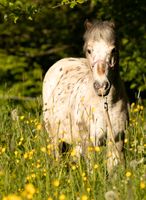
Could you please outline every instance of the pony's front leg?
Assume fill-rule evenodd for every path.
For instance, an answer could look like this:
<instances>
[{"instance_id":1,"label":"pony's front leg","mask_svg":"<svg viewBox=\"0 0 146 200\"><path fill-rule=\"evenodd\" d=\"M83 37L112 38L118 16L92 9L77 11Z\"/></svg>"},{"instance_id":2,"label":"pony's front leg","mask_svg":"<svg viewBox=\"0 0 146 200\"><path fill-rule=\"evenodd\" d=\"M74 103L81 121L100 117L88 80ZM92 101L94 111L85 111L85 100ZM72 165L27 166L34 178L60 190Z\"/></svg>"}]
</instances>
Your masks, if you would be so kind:
<instances>
[{"instance_id":1,"label":"pony's front leg","mask_svg":"<svg viewBox=\"0 0 146 200\"><path fill-rule=\"evenodd\" d=\"M122 164L124 167L125 163L125 162L123 150L123 145L124 141L123 140L119 140L114 142L110 140L108 140L107 143L107 170L109 175L112 174L117 165Z\"/></svg>"}]
</instances>

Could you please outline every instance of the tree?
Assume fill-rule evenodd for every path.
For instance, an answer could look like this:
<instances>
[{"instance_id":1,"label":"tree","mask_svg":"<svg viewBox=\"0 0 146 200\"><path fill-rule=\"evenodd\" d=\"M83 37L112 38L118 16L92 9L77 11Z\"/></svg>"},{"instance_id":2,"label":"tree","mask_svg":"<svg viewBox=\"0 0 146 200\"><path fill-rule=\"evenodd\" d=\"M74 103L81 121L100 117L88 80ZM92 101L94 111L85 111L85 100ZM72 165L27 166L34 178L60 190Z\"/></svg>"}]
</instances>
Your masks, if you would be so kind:
<instances>
[{"instance_id":1,"label":"tree","mask_svg":"<svg viewBox=\"0 0 146 200\"><path fill-rule=\"evenodd\" d=\"M82 49L83 41L82 37L84 32L84 22L86 18L91 19L115 20L116 22L119 35L120 45L120 55L121 73L126 83L127 87L137 93L139 89L144 97L146 89L146 82L145 78L146 70L145 64L146 52L145 40L146 42L145 27L145 17L146 5L144 0L138 1L126 0L122 1L118 0L94 0L88 1L84 0L56 0L52 1L44 0L24 0L20 1L16 0L0 0L0 72L0 79L2 82L0 88L1 94L4 89L9 95L32 96L36 96L41 94L42 75L54 62L63 57L72 56L78 57L83 55Z\"/></svg>"}]
</instances>

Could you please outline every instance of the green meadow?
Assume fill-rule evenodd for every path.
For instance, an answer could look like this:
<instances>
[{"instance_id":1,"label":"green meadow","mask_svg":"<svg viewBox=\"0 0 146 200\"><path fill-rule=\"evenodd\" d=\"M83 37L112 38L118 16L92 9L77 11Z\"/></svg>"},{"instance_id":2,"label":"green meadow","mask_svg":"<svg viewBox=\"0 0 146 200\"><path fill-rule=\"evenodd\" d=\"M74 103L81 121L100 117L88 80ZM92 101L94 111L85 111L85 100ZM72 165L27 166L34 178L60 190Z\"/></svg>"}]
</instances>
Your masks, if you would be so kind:
<instances>
[{"instance_id":1,"label":"green meadow","mask_svg":"<svg viewBox=\"0 0 146 200\"><path fill-rule=\"evenodd\" d=\"M55 0L50 1L46 0L0 0L0 111L0 200L146 200L146 90L146 0L129 0L125 1L117 0ZM73 148L65 155L61 155L57 160L54 156L54 151L55 147L50 142L49 135L44 128L42 116L42 101L41 97L35 98L41 94L43 78L47 70L59 59L69 57L85 57L82 48L84 42L83 37L85 30L84 25L88 18L89 21L102 20L115 21L119 43L120 57L120 73L125 83L128 96L131 101L138 102L130 104L130 123L126 130L124 143L125 161L125 167L119 165L111 176L107 176L106 163L107 165L106 146L88 148L88 159L77 159L76 152ZM139 96L145 103L141 103Z\"/></svg>"},{"instance_id":2,"label":"green meadow","mask_svg":"<svg viewBox=\"0 0 146 200\"><path fill-rule=\"evenodd\" d=\"M5 200L87 200L142 200L146 199L146 172L145 157L146 139L145 141L146 128L144 116L144 105L132 103L130 107L130 124L126 131L125 142L125 151L126 167L118 166L114 173L111 177L107 177L106 168L106 146L101 147L89 148L88 153L89 159L87 163L82 159L76 159L76 152L72 149L70 155L63 156L58 159L54 158L54 148L50 142L48 133L43 129L42 112L42 105L41 98L32 100L28 100L20 102L9 100L0 100L1 107L0 118L1 125L0 132L0 199Z\"/></svg>"}]
</instances>

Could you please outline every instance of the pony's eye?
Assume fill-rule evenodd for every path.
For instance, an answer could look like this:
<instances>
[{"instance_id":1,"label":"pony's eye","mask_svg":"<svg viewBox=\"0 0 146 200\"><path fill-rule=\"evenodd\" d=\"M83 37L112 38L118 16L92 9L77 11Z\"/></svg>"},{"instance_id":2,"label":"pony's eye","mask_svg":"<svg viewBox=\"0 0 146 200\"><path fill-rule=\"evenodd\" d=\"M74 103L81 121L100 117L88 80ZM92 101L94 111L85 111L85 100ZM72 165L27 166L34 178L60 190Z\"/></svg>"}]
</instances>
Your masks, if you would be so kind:
<instances>
[{"instance_id":1,"label":"pony's eye","mask_svg":"<svg viewBox=\"0 0 146 200\"><path fill-rule=\"evenodd\" d=\"M87 53L90 54L91 54L91 50L89 49L87 49Z\"/></svg>"}]
</instances>

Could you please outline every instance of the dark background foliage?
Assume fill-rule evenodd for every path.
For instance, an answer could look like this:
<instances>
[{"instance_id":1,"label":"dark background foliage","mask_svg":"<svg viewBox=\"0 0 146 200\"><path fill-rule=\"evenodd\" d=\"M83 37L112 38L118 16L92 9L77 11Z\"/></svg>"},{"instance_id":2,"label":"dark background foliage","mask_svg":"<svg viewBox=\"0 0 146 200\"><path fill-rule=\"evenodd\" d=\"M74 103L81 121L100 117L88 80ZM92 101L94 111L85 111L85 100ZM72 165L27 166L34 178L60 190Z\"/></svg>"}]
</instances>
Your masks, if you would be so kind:
<instances>
[{"instance_id":1,"label":"dark background foliage","mask_svg":"<svg viewBox=\"0 0 146 200\"><path fill-rule=\"evenodd\" d=\"M123 80L124 78L130 101L133 101L137 96L139 92L143 99L146 97L146 22L145 18L146 8L146 4L145 0L93 0L89 1L79 0L62 0L31 0L33 1L25 0L20 1L14 0L0 0L0 82L0 95L17 96L28 96L35 97L41 95L42 80L45 73L50 66L59 59L63 57L77 57L84 56L82 48L83 44L84 22L87 19L110 20L114 20L116 23L119 36L120 50L120 69Z\"/></svg>"}]
</instances>

